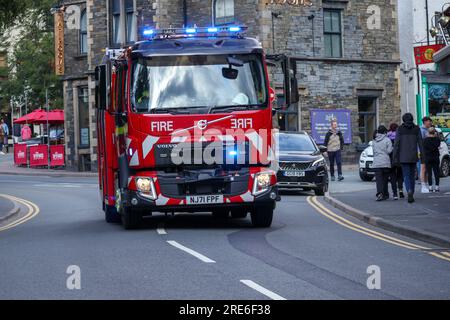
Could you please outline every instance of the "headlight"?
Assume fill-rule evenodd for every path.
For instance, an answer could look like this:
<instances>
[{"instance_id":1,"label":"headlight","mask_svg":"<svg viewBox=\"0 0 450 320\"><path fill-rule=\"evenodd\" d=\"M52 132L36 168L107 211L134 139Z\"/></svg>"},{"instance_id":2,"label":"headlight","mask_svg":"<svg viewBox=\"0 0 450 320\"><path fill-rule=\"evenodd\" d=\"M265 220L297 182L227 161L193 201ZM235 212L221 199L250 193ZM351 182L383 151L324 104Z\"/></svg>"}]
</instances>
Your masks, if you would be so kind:
<instances>
[{"instance_id":1,"label":"headlight","mask_svg":"<svg viewBox=\"0 0 450 320\"><path fill-rule=\"evenodd\" d=\"M367 152L365 151L363 151L361 155L361 157L366 158L367 156Z\"/></svg>"},{"instance_id":2,"label":"headlight","mask_svg":"<svg viewBox=\"0 0 450 320\"><path fill-rule=\"evenodd\" d=\"M325 158L321 157L323 158L316 160L317 161L313 162L312 167L317 167L324 166L326 165Z\"/></svg>"},{"instance_id":3,"label":"headlight","mask_svg":"<svg viewBox=\"0 0 450 320\"><path fill-rule=\"evenodd\" d=\"M137 189L141 194L143 196L152 200L156 200L157 198L156 190L153 179L151 178L145 178L139 177L141 178L136 178L136 185Z\"/></svg>"},{"instance_id":4,"label":"headlight","mask_svg":"<svg viewBox=\"0 0 450 320\"><path fill-rule=\"evenodd\" d=\"M270 172L263 172L256 174L254 183L253 194L255 196L265 192L269 189L272 184L272 180L274 177L274 173Z\"/></svg>"}]
</instances>

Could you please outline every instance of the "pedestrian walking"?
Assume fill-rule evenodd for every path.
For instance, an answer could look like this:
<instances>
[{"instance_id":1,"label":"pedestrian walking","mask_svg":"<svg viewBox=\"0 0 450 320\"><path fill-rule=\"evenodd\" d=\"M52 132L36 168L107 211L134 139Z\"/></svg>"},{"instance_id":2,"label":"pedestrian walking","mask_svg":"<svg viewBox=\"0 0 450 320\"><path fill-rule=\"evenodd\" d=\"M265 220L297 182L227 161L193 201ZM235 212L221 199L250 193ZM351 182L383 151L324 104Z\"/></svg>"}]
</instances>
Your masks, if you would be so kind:
<instances>
[{"instance_id":1,"label":"pedestrian walking","mask_svg":"<svg viewBox=\"0 0 450 320\"><path fill-rule=\"evenodd\" d=\"M428 193L429 191L428 187L427 186L427 174L426 165L419 160L420 168L420 172L421 192L424 193ZM433 123L431 118L427 116L424 116L422 120L422 125L420 128L422 139L423 140L427 137L429 129L432 127Z\"/></svg>"},{"instance_id":2,"label":"pedestrian walking","mask_svg":"<svg viewBox=\"0 0 450 320\"><path fill-rule=\"evenodd\" d=\"M435 128L431 127L426 137L423 142L423 150L424 148L423 160L426 168L427 176L428 180L429 192L439 192L440 172L439 168L440 164L440 153L439 149L441 142L437 132ZM433 175L434 173L435 182L434 189L433 186Z\"/></svg>"},{"instance_id":3,"label":"pedestrian walking","mask_svg":"<svg viewBox=\"0 0 450 320\"><path fill-rule=\"evenodd\" d=\"M326 133L324 144L327 148L327 152L330 164L331 181L336 181L335 174L335 169L334 164L336 163L338 174L338 180L343 181L344 179L342 171L342 152L344 145L344 138L342 133L339 129L337 120L333 119L331 122L331 126L330 130Z\"/></svg>"},{"instance_id":4,"label":"pedestrian walking","mask_svg":"<svg viewBox=\"0 0 450 320\"><path fill-rule=\"evenodd\" d=\"M414 124L414 119L412 113L407 113L402 116L403 124L398 128L394 144L394 149L393 154L394 164L400 164L402 168L403 176L405 184L405 188L408 194L408 203L414 203L416 166L419 159L418 149L421 155L423 155L423 142L420 128Z\"/></svg>"},{"instance_id":5,"label":"pedestrian walking","mask_svg":"<svg viewBox=\"0 0 450 320\"><path fill-rule=\"evenodd\" d=\"M4 144L6 153L9 153L9 144L8 140L9 134L9 128L7 124L4 120L5 119L1 119L0 123L3 128L5 136L4 139Z\"/></svg>"},{"instance_id":6,"label":"pedestrian walking","mask_svg":"<svg viewBox=\"0 0 450 320\"><path fill-rule=\"evenodd\" d=\"M0 125L0 155L5 155L4 151L3 153L3 148L5 133L3 125Z\"/></svg>"},{"instance_id":7,"label":"pedestrian walking","mask_svg":"<svg viewBox=\"0 0 450 320\"><path fill-rule=\"evenodd\" d=\"M393 152L391 155L392 165L390 177L389 179L392 187L393 195L394 200L398 200L398 197L404 198L403 185L404 181L403 180L403 175L401 167L399 164L395 164L393 160ZM398 128L398 123L393 123L389 125L389 130L387 136L391 141L393 146L394 144Z\"/></svg>"},{"instance_id":8,"label":"pedestrian walking","mask_svg":"<svg viewBox=\"0 0 450 320\"><path fill-rule=\"evenodd\" d=\"M391 141L387 136L388 131L385 126L382 125L378 127L377 133L372 145L374 158L373 167L376 171L376 177L377 197L376 201L383 201L389 199L388 184L392 166L391 161L391 156L393 149L393 145Z\"/></svg>"}]
</instances>

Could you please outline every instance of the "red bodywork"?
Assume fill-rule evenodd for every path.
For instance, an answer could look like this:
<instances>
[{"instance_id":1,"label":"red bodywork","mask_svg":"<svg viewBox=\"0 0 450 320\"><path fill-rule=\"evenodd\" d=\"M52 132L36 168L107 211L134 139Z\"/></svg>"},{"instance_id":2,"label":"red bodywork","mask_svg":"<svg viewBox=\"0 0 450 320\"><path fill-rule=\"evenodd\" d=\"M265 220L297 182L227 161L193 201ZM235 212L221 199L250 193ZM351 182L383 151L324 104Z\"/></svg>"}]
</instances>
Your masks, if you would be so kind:
<instances>
[{"instance_id":1,"label":"red bodywork","mask_svg":"<svg viewBox=\"0 0 450 320\"><path fill-rule=\"evenodd\" d=\"M253 203L255 199L253 192L255 174L265 170L273 173L271 183L272 187L276 185L276 174L271 168L274 151L272 145L272 115L273 91L268 85L269 81L265 57L262 56L266 81L266 90L268 97L268 107L260 110L238 111L227 113L176 115L172 114L142 114L133 112L131 108L130 94L124 94L130 92L131 67L124 68L121 75L113 71L111 75L110 95L111 107L107 110L99 110L98 115L98 157L99 180L102 197L106 206L115 206L119 174L119 158L126 156L129 167L133 173L128 178L127 185L120 187L137 192L136 177L153 177L158 198L155 203L158 207L187 205L185 199L167 197L162 193L158 179L158 172L161 168L155 169L154 147L160 144L176 144L182 142L208 142L220 140L225 142L238 140L236 135L229 133L234 130L246 131L244 136L261 164L250 166L250 177L246 192L232 197L224 197L224 203ZM117 123L118 112L118 104L123 104L122 117L126 118L126 125L122 126ZM131 66L133 62L126 54L122 59L123 63ZM210 130L214 131L214 135L202 135ZM203 134L195 136L194 132ZM124 96L122 101L118 96ZM260 133L265 130L266 135Z\"/></svg>"}]
</instances>

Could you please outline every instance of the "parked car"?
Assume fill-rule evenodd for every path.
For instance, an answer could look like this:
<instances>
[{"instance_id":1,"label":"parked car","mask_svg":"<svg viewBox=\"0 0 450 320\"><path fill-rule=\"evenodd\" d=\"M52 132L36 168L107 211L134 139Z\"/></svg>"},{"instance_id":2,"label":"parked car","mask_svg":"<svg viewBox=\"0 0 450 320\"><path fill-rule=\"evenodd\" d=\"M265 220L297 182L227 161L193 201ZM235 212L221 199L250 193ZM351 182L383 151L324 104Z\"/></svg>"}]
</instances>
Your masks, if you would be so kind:
<instances>
[{"instance_id":1,"label":"parked car","mask_svg":"<svg viewBox=\"0 0 450 320\"><path fill-rule=\"evenodd\" d=\"M368 146L361 154L359 164L359 173L361 180L366 181L371 181L374 179L375 175L375 171L372 167L373 163L373 154L372 141L371 141Z\"/></svg>"},{"instance_id":2,"label":"parked car","mask_svg":"<svg viewBox=\"0 0 450 320\"><path fill-rule=\"evenodd\" d=\"M450 150L450 132L446 132L445 134L444 132L444 138L447 145Z\"/></svg>"},{"instance_id":3,"label":"parked car","mask_svg":"<svg viewBox=\"0 0 450 320\"><path fill-rule=\"evenodd\" d=\"M328 190L329 181L328 174L328 169L325 158L323 157L322 153L326 152L326 148L318 146L307 132L299 132L291 133L287 132L279 134L279 165L280 169L278 173L278 186L280 190L300 190L307 191L314 190L315 194L320 196L325 194Z\"/></svg>"},{"instance_id":4,"label":"parked car","mask_svg":"<svg viewBox=\"0 0 450 320\"><path fill-rule=\"evenodd\" d=\"M372 142L370 142L368 147L363 151L360 157L359 166L359 173L361 180L366 181L372 181L375 176L375 171L372 167L373 161L373 155ZM441 176L445 177L449 176L450 172L450 158L448 142L449 136L444 137L444 135L440 129L436 129L439 133L441 139L440 152L440 162Z\"/></svg>"}]
</instances>

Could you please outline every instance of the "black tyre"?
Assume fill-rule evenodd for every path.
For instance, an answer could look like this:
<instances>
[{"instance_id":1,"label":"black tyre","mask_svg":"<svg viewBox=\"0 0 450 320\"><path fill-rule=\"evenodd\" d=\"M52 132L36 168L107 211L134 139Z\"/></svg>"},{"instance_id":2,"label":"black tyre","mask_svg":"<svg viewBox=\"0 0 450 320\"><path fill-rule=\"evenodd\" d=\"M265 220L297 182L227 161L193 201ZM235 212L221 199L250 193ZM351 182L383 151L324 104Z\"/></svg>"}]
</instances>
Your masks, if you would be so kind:
<instances>
[{"instance_id":1,"label":"black tyre","mask_svg":"<svg viewBox=\"0 0 450 320\"><path fill-rule=\"evenodd\" d=\"M119 223L121 222L121 218L117 211L115 206L111 206L107 205L105 207L105 221L108 223Z\"/></svg>"},{"instance_id":2,"label":"black tyre","mask_svg":"<svg viewBox=\"0 0 450 320\"><path fill-rule=\"evenodd\" d=\"M273 214L274 210L272 205L269 205L265 206L257 206L251 214L252 225L256 228L267 228L271 227L273 219Z\"/></svg>"},{"instance_id":3,"label":"black tyre","mask_svg":"<svg viewBox=\"0 0 450 320\"><path fill-rule=\"evenodd\" d=\"M213 217L217 219L228 219L230 215L230 211L226 209L217 209L212 212Z\"/></svg>"},{"instance_id":4,"label":"black tyre","mask_svg":"<svg viewBox=\"0 0 450 320\"><path fill-rule=\"evenodd\" d=\"M450 163L449 159L446 158L442 160L441 167L441 176L444 177L448 177L450 173Z\"/></svg>"},{"instance_id":5,"label":"black tyre","mask_svg":"<svg viewBox=\"0 0 450 320\"><path fill-rule=\"evenodd\" d=\"M132 208L128 207L124 207L121 211L122 224L125 230L132 230L137 229L140 225L142 220L142 216L141 212L132 209Z\"/></svg>"},{"instance_id":6,"label":"black tyre","mask_svg":"<svg viewBox=\"0 0 450 320\"><path fill-rule=\"evenodd\" d=\"M361 172L359 173L361 180L362 180L366 182L368 182L373 181L374 177L375 176L368 175L363 172Z\"/></svg>"},{"instance_id":7,"label":"black tyre","mask_svg":"<svg viewBox=\"0 0 450 320\"><path fill-rule=\"evenodd\" d=\"M315 189L314 191L316 196L324 196L328 190L328 183L325 184L325 185L318 189Z\"/></svg>"},{"instance_id":8,"label":"black tyre","mask_svg":"<svg viewBox=\"0 0 450 320\"><path fill-rule=\"evenodd\" d=\"M234 219L243 219L247 217L248 215L248 211L246 210L232 210L231 213L231 217Z\"/></svg>"}]
</instances>

